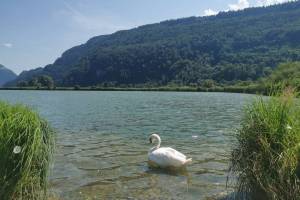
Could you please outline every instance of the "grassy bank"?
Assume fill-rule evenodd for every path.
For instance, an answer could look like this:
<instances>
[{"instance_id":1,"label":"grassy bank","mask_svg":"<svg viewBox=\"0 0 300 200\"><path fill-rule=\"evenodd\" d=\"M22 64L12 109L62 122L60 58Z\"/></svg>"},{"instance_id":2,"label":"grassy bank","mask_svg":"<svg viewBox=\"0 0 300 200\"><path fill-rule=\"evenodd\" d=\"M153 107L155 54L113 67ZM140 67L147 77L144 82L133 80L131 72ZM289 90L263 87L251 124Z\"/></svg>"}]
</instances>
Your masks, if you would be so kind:
<instances>
[{"instance_id":1,"label":"grassy bank","mask_svg":"<svg viewBox=\"0 0 300 200\"><path fill-rule=\"evenodd\" d=\"M0 88L0 90L38 90L69 91L152 91L173 92L222 92L239 93L260 94L265 94L267 93L266 89L257 85L251 85L249 86L228 86L224 87L218 86L209 88L199 87L184 86L172 87L164 86L166 87L58 87L51 89L44 87L37 88L35 87L16 87Z\"/></svg>"},{"instance_id":2,"label":"grassy bank","mask_svg":"<svg viewBox=\"0 0 300 200\"><path fill-rule=\"evenodd\" d=\"M260 98L246 108L244 117L242 121L241 127L236 135L238 143L232 154L232 162L231 171L237 178L237 192L246 199L267 200L265 199L276 200L296 200L300 199L300 182L299 178L300 174L300 123L299 119L300 113L300 109L295 102L295 93L289 88L281 96L276 95L267 100Z\"/></svg>"},{"instance_id":3,"label":"grassy bank","mask_svg":"<svg viewBox=\"0 0 300 200\"><path fill-rule=\"evenodd\" d=\"M36 113L24 106L20 105L13 106L2 102L0 102L0 172L0 195L1 199L10 200L26 199L37 200L46 199L47 193L47 187L48 169L52 156L54 143L52 130L46 122Z\"/></svg>"}]
</instances>

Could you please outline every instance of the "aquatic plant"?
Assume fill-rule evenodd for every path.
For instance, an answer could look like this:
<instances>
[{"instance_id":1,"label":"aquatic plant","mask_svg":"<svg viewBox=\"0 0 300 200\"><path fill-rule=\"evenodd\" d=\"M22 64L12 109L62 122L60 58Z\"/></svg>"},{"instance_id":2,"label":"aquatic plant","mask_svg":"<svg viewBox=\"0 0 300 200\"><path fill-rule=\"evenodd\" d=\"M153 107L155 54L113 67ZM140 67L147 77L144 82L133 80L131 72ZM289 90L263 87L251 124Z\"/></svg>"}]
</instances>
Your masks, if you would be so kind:
<instances>
[{"instance_id":1,"label":"aquatic plant","mask_svg":"<svg viewBox=\"0 0 300 200\"><path fill-rule=\"evenodd\" d=\"M26 199L37 200L46 199L47 193L47 188L48 170L52 157L54 146L53 132L46 121L44 120L36 113L29 108L21 105L15 105L13 106L6 103L0 102L0 186L0 195L1 199L9 200Z\"/></svg>"},{"instance_id":2,"label":"aquatic plant","mask_svg":"<svg viewBox=\"0 0 300 200\"><path fill-rule=\"evenodd\" d=\"M300 199L300 180L299 182L300 173L300 108L296 105L295 94L292 89L287 89L280 95L274 95L268 99L260 97L245 109L245 114L241 124L241 128L237 131L237 147L232 151L231 169L231 173L237 177L237 193L240 195L238 199L250 199L293 200Z\"/></svg>"}]
</instances>

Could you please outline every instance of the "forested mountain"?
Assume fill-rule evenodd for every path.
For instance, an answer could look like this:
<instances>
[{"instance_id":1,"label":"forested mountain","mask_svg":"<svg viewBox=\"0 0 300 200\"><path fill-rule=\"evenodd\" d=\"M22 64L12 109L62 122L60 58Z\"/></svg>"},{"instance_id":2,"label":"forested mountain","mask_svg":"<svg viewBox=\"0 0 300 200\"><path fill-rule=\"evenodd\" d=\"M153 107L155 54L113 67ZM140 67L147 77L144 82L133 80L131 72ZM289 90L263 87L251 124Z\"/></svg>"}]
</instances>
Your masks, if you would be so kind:
<instances>
[{"instance_id":1,"label":"forested mountain","mask_svg":"<svg viewBox=\"0 0 300 200\"><path fill-rule=\"evenodd\" d=\"M257 8L250 8L239 11L222 12L215 16L203 17L194 17L165 21L160 23L142 26L134 29L117 32L113 34L94 37L86 43L72 48L68 50L52 64L45 67L23 72L12 84L16 84L21 81L25 85L34 77L45 75L52 77L57 86L72 86L76 85L85 86L99 85L106 86L129 85L161 85L172 84L183 85L200 84L211 79L218 83L231 84L237 81L255 80L266 75L281 62L300 60L300 1L267 7Z\"/></svg>"},{"instance_id":2,"label":"forested mountain","mask_svg":"<svg viewBox=\"0 0 300 200\"><path fill-rule=\"evenodd\" d=\"M10 81L14 80L17 76L15 73L10 70L6 68L2 65L0 63L0 86L1 86Z\"/></svg>"}]
</instances>

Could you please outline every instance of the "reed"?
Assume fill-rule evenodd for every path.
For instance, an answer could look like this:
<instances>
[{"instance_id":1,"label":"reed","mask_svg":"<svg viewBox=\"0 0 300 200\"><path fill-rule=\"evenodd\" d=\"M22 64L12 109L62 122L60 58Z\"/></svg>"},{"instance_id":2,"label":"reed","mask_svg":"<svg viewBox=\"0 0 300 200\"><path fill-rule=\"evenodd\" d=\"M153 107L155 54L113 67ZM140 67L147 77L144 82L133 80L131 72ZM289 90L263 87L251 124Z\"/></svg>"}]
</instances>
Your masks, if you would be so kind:
<instances>
[{"instance_id":1,"label":"reed","mask_svg":"<svg viewBox=\"0 0 300 200\"><path fill-rule=\"evenodd\" d=\"M242 120L241 126L236 135L238 144L232 153L231 166L231 173L237 177L237 194L240 194L239 199L248 199L263 200L267 199L274 200L299 200L300 198L300 125L300 109L295 102L295 92L291 89L287 89L280 95L274 95L268 99L260 97L245 109L245 114Z\"/></svg>"},{"instance_id":2,"label":"reed","mask_svg":"<svg viewBox=\"0 0 300 200\"><path fill-rule=\"evenodd\" d=\"M41 118L38 114L27 107L20 105L15 105L13 106L3 102L0 102L0 181L0 195L1 199L12 200L26 199L37 200L46 199L47 193L48 170L51 162L54 148L53 130L49 126L47 122Z\"/></svg>"}]
</instances>

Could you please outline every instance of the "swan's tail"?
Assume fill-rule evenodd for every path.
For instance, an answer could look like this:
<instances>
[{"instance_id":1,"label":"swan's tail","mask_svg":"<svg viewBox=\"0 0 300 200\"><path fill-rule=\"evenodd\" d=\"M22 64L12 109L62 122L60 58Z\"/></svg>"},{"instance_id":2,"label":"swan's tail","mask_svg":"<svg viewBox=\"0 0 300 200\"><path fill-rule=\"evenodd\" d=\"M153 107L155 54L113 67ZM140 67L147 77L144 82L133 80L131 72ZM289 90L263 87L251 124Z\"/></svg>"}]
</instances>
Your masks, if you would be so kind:
<instances>
[{"instance_id":1,"label":"swan's tail","mask_svg":"<svg viewBox=\"0 0 300 200\"><path fill-rule=\"evenodd\" d=\"M186 160L184 164L184 165L188 165L188 164L192 163L192 158L190 158Z\"/></svg>"}]
</instances>

